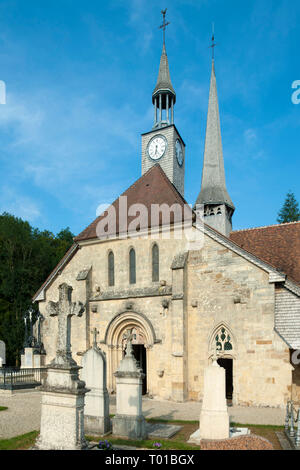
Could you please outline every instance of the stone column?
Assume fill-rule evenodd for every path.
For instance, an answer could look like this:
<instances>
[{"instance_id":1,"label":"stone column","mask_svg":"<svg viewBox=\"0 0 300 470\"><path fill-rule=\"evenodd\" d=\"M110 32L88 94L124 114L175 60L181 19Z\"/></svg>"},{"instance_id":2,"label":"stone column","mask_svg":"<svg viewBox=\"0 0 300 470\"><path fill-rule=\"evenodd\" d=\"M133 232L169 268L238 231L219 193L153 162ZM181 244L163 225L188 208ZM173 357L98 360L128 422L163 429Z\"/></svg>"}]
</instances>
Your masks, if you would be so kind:
<instances>
[{"instance_id":1,"label":"stone column","mask_svg":"<svg viewBox=\"0 0 300 470\"><path fill-rule=\"evenodd\" d=\"M219 366L215 359L213 364L207 367L204 372L204 393L202 407L200 417L200 439L224 439L229 438L229 418L226 401L225 369Z\"/></svg>"},{"instance_id":2,"label":"stone column","mask_svg":"<svg viewBox=\"0 0 300 470\"><path fill-rule=\"evenodd\" d=\"M162 96L160 92L159 97L159 122L163 121L162 120Z\"/></svg>"},{"instance_id":3,"label":"stone column","mask_svg":"<svg viewBox=\"0 0 300 470\"><path fill-rule=\"evenodd\" d=\"M226 392L225 369L219 366L217 362L217 351L216 351L213 359L213 363L204 370L204 392L202 406L200 416L199 430L190 436L189 443L200 444L202 439L217 440L228 439L230 436L230 420L227 407L226 398Z\"/></svg>"},{"instance_id":4,"label":"stone column","mask_svg":"<svg viewBox=\"0 0 300 470\"><path fill-rule=\"evenodd\" d=\"M167 92L166 97L166 120L169 124L169 95Z\"/></svg>"},{"instance_id":5,"label":"stone column","mask_svg":"<svg viewBox=\"0 0 300 470\"><path fill-rule=\"evenodd\" d=\"M172 334L172 357L171 361L172 373L172 400L179 402L184 402L187 398L188 377L187 370L187 346L186 313L184 293L186 291L185 286L185 267L187 259L187 253L181 253L176 255L171 266L172 272L172 310L171 314Z\"/></svg>"},{"instance_id":6,"label":"stone column","mask_svg":"<svg viewBox=\"0 0 300 470\"><path fill-rule=\"evenodd\" d=\"M57 352L55 358L48 367L46 379L41 388L42 398L40 436L36 444L36 448L42 450L79 450L87 447L84 435L84 401L85 395L89 390L85 388L85 383L79 379L78 373L80 368L72 358L70 341L71 335L71 316L76 315L81 316L84 310L83 303L71 303L72 288L66 284L59 285L59 303L49 302L47 309L48 313L52 316L58 316L59 329L58 329Z\"/></svg>"},{"instance_id":7,"label":"stone column","mask_svg":"<svg viewBox=\"0 0 300 470\"><path fill-rule=\"evenodd\" d=\"M84 420L85 424L85 431L92 434L94 433L103 435L111 431L111 421L109 415L109 397L106 385L107 370L106 361L106 355L101 349L97 347L97 340L96 338L98 333L96 329L94 329L94 342L92 348L85 352L82 359L82 371L81 376L90 390L87 394L85 400Z\"/></svg>"},{"instance_id":8,"label":"stone column","mask_svg":"<svg viewBox=\"0 0 300 470\"><path fill-rule=\"evenodd\" d=\"M142 386L144 375L138 367L132 351L132 334L127 335L127 346L126 355L122 360L116 374L115 372L117 393L116 400L116 414L113 420L113 434L119 436L135 439L143 439L147 436L145 419L142 413Z\"/></svg>"}]
</instances>

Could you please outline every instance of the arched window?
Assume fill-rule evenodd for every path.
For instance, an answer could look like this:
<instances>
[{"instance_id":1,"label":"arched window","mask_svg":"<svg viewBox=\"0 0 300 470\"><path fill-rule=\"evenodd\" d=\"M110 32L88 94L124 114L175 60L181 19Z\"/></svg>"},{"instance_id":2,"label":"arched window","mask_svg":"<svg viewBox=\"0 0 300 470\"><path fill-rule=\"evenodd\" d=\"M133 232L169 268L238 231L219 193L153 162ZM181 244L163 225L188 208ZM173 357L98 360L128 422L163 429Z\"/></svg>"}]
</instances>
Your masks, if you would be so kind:
<instances>
[{"instance_id":1,"label":"arched window","mask_svg":"<svg viewBox=\"0 0 300 470\"><path fill-rule=\"evenodd\" d=\"M114 255L112 251L110 251L108 257L108 284L109 286L113 286L115 285L114 270Z\"/></svg>"},{"instance_id":2,"label":"arched window","mask_svg":"<svg viewBox=\"0 0 300 470\"><path fill-rule=\"evenodd\" d=\"M154 244L152 248L152 281L154 282L158 282L159 280L159 249L157 244Z\"/></svg>"},{"instance_id":3,"label":"arched window","mask_svg":"<svg viewBox=\"0 0 300 470\"><path fill-rule=\"evenodd\" d=\"M215 332L212 345L214 350L215 348L219 351L224 352L233 350L232 338L230 334L225 326L220 326Z\"/></svg>"},{"instance_id":4,"label":"arched window","mask_svg":"<svg viewBox=\"0 0 300 470\"><path fill-rule=\"evenodd\" d=\"M135 284L136 282L136 257L135 250L132 248L129 253L129 276L130 284Z\"/></svg>"}]
</instances>

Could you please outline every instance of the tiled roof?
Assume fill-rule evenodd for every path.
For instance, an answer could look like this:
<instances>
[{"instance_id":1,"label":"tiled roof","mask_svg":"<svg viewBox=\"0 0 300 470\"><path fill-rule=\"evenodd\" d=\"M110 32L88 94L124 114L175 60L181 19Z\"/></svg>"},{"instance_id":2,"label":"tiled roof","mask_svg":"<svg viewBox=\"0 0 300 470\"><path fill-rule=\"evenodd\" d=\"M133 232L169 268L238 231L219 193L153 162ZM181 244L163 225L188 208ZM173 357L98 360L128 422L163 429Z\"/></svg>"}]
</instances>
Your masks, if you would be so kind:
<instances>
[{"instance_id":1,"label":"tiled roof","mask_svg":"<svg viewBox=\"0 0 300 470\"><path fill-rule=\"evenodd\" d=\"M183 207L187 204L175 187L170 181L161 168L159 164L156 164L121 195L127 197L127 206L128 208L136 204L143 204L147 210L148 216L145 220L144 224L141 223L140 230L150 227L151 206L155 204L159 205L166 204L169 208L174 204L179 204L182 213L178 216L171 211L170 218L170 224L180 222L183 215ZM97 218L83 231L74 239L76 242L98 238L97 231L97 227L100 221L106 217L107 213L106 211ZM116 212L116 235L123 232L119 217L120 198L117 198L112 204ZM127 217L127 226L138 217L139 213ZM160 216L159 225L162 225L162 219Z\"/></svg>"},{"instance_id":2,"label":"tiled roof","mask_svg":"<svg viewBox=\"0 0 300 470\"><path fill-rule=\"evenodd\" d=\"M252 253L264 261L274 266L280 271L284 272L288 277L300 284L300 222L290 223L231 232L230 239L244 249Z\"/></svg>"}]
</instances>

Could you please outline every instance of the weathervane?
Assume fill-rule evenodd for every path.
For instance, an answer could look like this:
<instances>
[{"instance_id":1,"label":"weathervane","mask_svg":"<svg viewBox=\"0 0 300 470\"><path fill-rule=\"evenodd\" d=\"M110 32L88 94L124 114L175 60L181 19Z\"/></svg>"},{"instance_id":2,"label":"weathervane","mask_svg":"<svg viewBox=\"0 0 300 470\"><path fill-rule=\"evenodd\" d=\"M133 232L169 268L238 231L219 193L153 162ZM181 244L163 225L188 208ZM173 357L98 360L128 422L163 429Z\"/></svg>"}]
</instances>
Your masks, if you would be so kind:
<instances>
[{"instance_id":1,"label":"weathervane","mask_svg":"<svg viewBox=\"0 0 300 470\"><path fill-rule=\"evenodd\" d=\"M208 47L212 48L212 58L214 61L214 48L216 47L217 43L215 43L215 38L214 23L212 23L212 45Z\"/></svg>"},{"instance_id":2,"label":"weathervane","mask_svg":"<svg viewBox=\"0 0 300 470\"><path fill-rule=\"evenodd\" d=\"M161 10L161 12L163 16L163 23L160 27L159 25L159 29L163 29L163 43L165 46L165 32L166 28L170 23L171 22L166 22L165 16L166 16L167 9L163 10Z\"/></svg>"}]
</instances>

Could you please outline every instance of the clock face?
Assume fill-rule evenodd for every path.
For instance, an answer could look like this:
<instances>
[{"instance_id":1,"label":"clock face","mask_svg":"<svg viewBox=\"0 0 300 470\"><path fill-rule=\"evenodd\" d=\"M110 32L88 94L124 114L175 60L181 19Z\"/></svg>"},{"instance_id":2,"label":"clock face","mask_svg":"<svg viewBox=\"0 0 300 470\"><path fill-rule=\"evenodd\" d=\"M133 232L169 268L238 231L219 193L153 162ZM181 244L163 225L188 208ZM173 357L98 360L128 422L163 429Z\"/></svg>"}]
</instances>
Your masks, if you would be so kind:
<instances>
[{"instance_id":1,"label":"clock face","mask_svg":"<svg viewBox=\"0 0 300 470\"><path fill-rule=\"evenodd\" d=\"M177 139L175 145L175 149L177 160L179 165L182 166L183 162L183 151L181 143L179 140L180 139Z\"/></svg>"},{"instance_id":2,"label":"clock face","mask_svg":"<svg viewBox=\"0 0 300 470\"><path fill-rule=\"evenodd\" d=\"M148 145L148 153L149 157L153 160L158 160L165 154L167 146L167 141L165 137L163 136L154 136L150 141Z\"/></svg>"}]
</instances>

